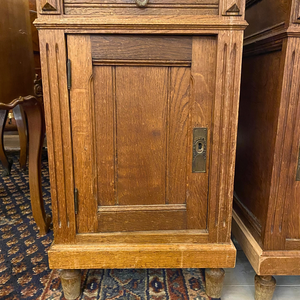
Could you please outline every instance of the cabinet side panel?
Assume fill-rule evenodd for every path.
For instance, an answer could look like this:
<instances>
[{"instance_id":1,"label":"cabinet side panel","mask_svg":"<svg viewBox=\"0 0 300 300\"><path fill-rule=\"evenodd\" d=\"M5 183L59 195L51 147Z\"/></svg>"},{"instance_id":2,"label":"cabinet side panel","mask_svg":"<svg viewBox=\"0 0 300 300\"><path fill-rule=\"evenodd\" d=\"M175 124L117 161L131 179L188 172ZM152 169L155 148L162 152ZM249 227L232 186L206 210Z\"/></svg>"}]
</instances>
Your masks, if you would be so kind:
<instances>
[{"instance_id":1,"label":"cabinet side panel","mask_svg":"<svg viewBox=\"0 0 300 300\"><path fill-rule=\"evenodd\" d=\"M298 118L296 128L298 128L293 138L293 145L291 151L291 162L289 170L289 175L290 181L288 184L288 189L286 195L286 202L287 204L285 216L285 222L287 223L287 227L286 238L290 240L295 240L294 243L295 244L294 249L300 250L300 200L299 202L300 196L300 181L295 181L295 165L297 165L300 154L300 134L299 127L300 129L299 118ZM299 109L298 111L298 116L300 115Z\"/></svg>"},{"instance_id":2,"label":"cabinet side panel","mask_svg":"<svg viewBox=\"0 0 300 300\"><path fill-rule=\"evenodd\" d=\"M240 105L236 163L235 190L237 196L236 203L244 213L244 217L248 219L253 217L258 222L257 226L264 228L268 209L272 172L279 106L280 102L281 68L282 52L278 51L265 54L245 57L243 61ZM250 222L254 220L247 220Z\"/></svg>"},{"instance_id":3,"label":"cabinet side panel","mask_svg":"<svg viewBox=\"0 0 300 300\"><path fill-rule=\"evenodd\" d=\"M277 197L279 205L275 209L282 208L282 216L275 216L275 225L279 226L284 232L284 237L291 240L295 240L295 249L299 249L300 237L300 181L297 181L297 171L300 160L300 73L300 38L288 38L287 56L285 70L289 76L285 77L284 84L287 92L282 97L282 105L281 109L285 116L285 120L283 120L279 128L283 138L282 147L276 149L281 157L279 189Z\"/></svg>"},{"instance_id":4,"label":"cabinet side panel","mask_svg":"<svg viewBox=\"0 0 300 300\"><path fill-rule=\"evenodd\" d=\"M296 175L297 161L299 142L299 125L300 103L299 99L300 83L300 45L298 37L289 37L286 41L283 78L280 108L278 118L278 126L275 147L274 165L273 169L271 190L265 241L265 249L281 250L285 249L285 241L286 237L299 237L299 196L297 188ZM291 226L287 228L288 222ZM289 222L295 222L293 225Z\"/></svg>"}]
</instances>

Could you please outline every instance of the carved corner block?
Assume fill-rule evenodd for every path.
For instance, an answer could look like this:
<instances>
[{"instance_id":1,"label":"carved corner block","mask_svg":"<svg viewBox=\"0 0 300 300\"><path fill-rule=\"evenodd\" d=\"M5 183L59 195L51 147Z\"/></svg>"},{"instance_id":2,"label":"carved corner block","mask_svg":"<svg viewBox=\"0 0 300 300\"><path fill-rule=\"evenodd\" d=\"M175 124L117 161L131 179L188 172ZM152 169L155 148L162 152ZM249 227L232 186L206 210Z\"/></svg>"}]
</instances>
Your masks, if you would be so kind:
<instances>
[{"instance_id":1,"label":"carved corner block","mask_svg":"<svg viewBox=\"0 0 300 300\"><path fill-rule=\"evenodd\" d=\"M61 12L60 0L40 0L40 8L39 10L40 14L60 14Z\"/></svg>"},{"instance_id":2,"label":"carved corner block","mask_svg":"<svg viewBox=\"0 0 300 300\"><path fill-rule=\"evenodd\" d=\"M294 17L294 23L299 23L300 21L300 3L297 3L294 12L295 10Z\"/></svg>"},{"instance_id":3,"label":"carved corner block","mask_svg":"<svg viewBox=\"0 0 300 300\"><path fill-rule=\"evenodd\" d=\"M223 7L223 11L222 15L225 16L242 16L243 14L243 5L242 0L236 0L232 1L224 1Z\"/></svg>"}]
</instances>

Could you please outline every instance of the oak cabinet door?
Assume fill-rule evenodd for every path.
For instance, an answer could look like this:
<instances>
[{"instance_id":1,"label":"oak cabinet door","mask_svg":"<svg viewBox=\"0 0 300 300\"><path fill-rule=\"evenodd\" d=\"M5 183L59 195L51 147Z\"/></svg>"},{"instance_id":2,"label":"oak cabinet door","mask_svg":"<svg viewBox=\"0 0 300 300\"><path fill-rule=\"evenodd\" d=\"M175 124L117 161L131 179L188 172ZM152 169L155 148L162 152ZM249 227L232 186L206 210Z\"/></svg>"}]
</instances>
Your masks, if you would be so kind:
<instances>
[{"instance_id":1,"label":"oak cabinet door","mask_svg":"<svg viewBox=\"0 0 300 300\"><path fill-rule=\"evenodd\" d=\"M216 58L216 38L212 36L188 36L96 35L67 35L67 49L71 67L70 92L71 124L73 148L75 186L78 192L77 233L96 232L144 231L202 229L207 229L208 182L210 151L212 106L214 97ZM195 167L195 157L201 153L201 166ZM202 132L204 137L199 139L194 135Z\"/></svg>"}]
</instances>

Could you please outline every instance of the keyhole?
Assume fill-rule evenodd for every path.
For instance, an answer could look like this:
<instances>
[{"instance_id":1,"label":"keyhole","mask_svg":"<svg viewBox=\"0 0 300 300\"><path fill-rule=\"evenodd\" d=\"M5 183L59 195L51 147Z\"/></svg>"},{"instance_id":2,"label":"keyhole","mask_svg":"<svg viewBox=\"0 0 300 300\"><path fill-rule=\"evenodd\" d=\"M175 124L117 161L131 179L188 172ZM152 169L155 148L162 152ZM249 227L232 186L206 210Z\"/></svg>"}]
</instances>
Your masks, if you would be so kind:
<instances>
[{"instance_id":1,"label":"keyhole","mask_svg":"<svg viewBox=\"0 0 300 300\"><path fill-rule=\"evenodd\" d=\"M198 147L197 151L198 153L202 153L203 151L203 146L202 142L200 142L198 143Z\"/></svg>"}]
</instances>

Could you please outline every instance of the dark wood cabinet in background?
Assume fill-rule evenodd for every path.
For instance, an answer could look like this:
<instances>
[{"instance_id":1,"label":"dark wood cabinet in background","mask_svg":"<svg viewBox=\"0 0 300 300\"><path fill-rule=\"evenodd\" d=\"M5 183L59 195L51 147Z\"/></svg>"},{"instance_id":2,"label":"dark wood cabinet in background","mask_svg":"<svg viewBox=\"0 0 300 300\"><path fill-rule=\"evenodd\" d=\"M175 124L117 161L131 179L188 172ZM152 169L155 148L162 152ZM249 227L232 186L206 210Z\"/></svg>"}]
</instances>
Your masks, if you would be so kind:
<instances>
[{"instance_id":1,"label":"dark wood cabinet in background","mask_svg":"<svg viewBox=\"0 0 300 300\"><path fill-rule=\"evenodd\" d=\"M20 134L20 144L26 146L21 148L20 159L20 165L23 169L26 166L27 133L28 135L28 163L30 195L32 213L41 234L45 234L49 228L50 220L45 214L42 197L41 174L41 154L45 131L42 103L38 97L40 97L41 86L34 79L34 72L33 55L28 0L1 1L0 18L0 140L0 159L3 166L3 176L9 175L12 162L7 158L3 143L3 131L7 118L9 110L13 109L18 118L16 120ZM27 125L22 121L27 120Z\"/></svg>"},{"instance_id":2,"label":"dark wood cabinet in background","mask_svg":"<svg viewBox=\"0 0 300 300\"><path fill-rule=\"evenodd\" d=\"M55 241L49 252L49 267L63 269L100 268L154 268L171 267L182 268L193 267L212 268L235 267L235 249L230 239L231 228L233 185L243 31L246 25L244 18L244 1L193 0L183 1L150 0L143 9L141 1L78 1L42 0L37 2L39 16L36 24L39 30L48 143ZM215 297L220 296L221 283L224 273L219 269L207 270L207 293ZM78 296L79 281L69 279L78 277L78 271L63 271L62 278L66 298Z\"/></svg>"},{"instance_id":3,"label":"dark wood cabinet in background","mask_svg":"<svg viewBox=\"0 0 300 300\"><path fill-rule=\"evenodd\" d=\"M37 29L34 25L33 23L37 17L37 11L36 4L36 0L28 0L29 2L29 9L31 25L31 32L33 49L34 57L34 66L35 70L34 71L38 76L38 78L41 78L41 66L40 57L39 44L38 33Z\"/></svg>"},{"instance_id":4,"label":"dark wood cabinet in background","mask_svg":"<svg viewBox=\"0 0 300 300\"><path fill-rule=\"evenodd\" d=\"M238 138L235 184L234 215L233 232L246 254L256 272L261 277L256 277L257 299L270 299L264 294L257 295L265 288L271 298L275 287L275 282L270 275L300 275L300 155L299 151L300 143L300 100L299 96L300 84L300 1L283 0L264 0L262 1L247 1L246 19L249 25L245 33Z\"/></svg>"}]
</instances>

